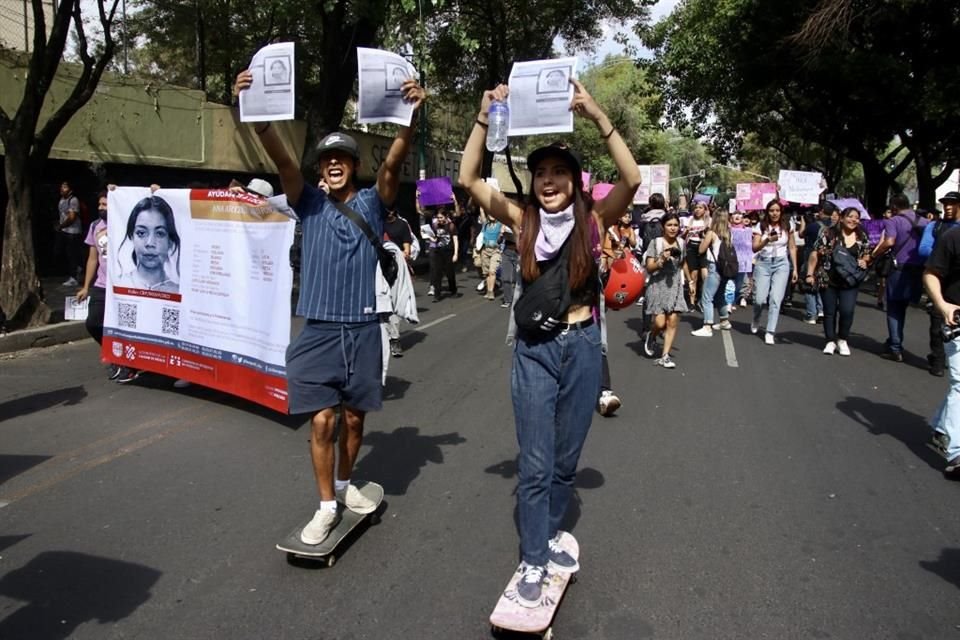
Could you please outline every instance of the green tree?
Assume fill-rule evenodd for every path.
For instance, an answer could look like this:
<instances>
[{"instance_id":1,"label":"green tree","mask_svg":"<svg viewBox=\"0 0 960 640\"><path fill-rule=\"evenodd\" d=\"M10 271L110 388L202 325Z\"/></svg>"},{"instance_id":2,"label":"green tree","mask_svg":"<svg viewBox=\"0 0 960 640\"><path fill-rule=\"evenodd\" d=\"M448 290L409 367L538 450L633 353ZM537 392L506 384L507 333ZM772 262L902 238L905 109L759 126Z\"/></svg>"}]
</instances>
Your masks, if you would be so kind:
<instances>
[{"instance_id":1,"label":"green tree","mask_svg":"<svg viewBox=\"0 0 960 640\"><path fill-rule=\"evenodd\" d=\"M24 91L12 115L0 106L0 139L4 147L4 174L8 196L6 208L0 276L0 306L14 326L43 324L49 319L50 311L41 299L33 246L32 229L34 176L40 175L56 138L74 115L89 101L115 51L114 20L119 0L96 0L96 10L104 41L98 44L88 41L81 12L81 0L63 0L58 4L51 23L47 24L42 0L31 0L33 39L27 61ZM70 31L74 32L79 66L69 76L75 84L66 99L54 107L41 124L41 115L48 92L58 71Z\"/></svg>"},{"instance_id":2,"label":"green tree","mask_svg":"<svg viewBox=\"0 0 960 640\"><path fill-rule=\"evenodd\" d=\"M912 162L916 164L921 200L932 200L933 190L958 163L956 145L960 113L955 107L958 82L952 50L959 34L960 6L949 0L799 0L790 4L769 0L688 0L656 26L641 33L646 43L654 48L668 111L672 122L693 125L699 134L710 136L725 157L735 156L746 133L755 132L762 144L778 149L798 165L814 166L833 178L844 173L838 155L862 164L868 205L875 210L883 206L889 190ZM816 28L829 22L840 15L841 36ZM887 153L890 141L897 137L908 153Z\"/></svg>"}]
</instances>

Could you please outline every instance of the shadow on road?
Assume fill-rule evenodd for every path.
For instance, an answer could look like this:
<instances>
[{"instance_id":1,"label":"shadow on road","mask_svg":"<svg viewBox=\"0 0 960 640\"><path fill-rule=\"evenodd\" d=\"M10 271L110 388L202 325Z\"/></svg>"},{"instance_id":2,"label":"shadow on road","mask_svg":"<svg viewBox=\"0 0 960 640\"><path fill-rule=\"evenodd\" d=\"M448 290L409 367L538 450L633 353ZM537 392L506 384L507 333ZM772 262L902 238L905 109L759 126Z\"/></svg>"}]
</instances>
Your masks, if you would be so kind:
<instances>
[{"instance_id":1,"label":"shadow on road","mask_svg":"<svg viewBox=\"0 0 960 640\"><path fill-rule=\"evenodd\" d=\"M22 534L18 535L8 535L0 536L0 552L2 552L8 548L13 546L25 539L30 537L31 534Z\"/></svg>"},{"instance_id":2,"label":"shadow on road","mask_svg":"<svg viewBox=\"0 0 960 640\"><path fill-rule=\"evenodd\" d=\"M960 589L960 549L954 548L946 548L941 551L940 557L935 561L920 561L919 565L923 568L937 575Z\"/></svg>"},{"instance_id":3,"label":"shadow on road","mask_svg":"<svg viewBox=\"0 0 960 640\"><path fill-rule=\"evenodd\" d=\"M0 485L11 479L37 465L49 459L52 456L30 455L10 455L0 454Z\"/></svg>"},{"instance_id":4,"label":"shadow on road","mask_svg":"<svg viewBox=\"0 0 960 640\"><path fill-rule=\"evenodd\" d=\"M38 393L18 398L0 403L0 422L46 409L58 405L70 406L77 404L88 395L83 386L74 386L55 390Z\"/></svg>"},{"instance_id":5,"label":"shadow on road","mask_svg":"<svg viewBox=\"0 0 960 640\"><path fill-rule=\"evenodd\" d=\"M410 426L400 427L389 433L380 431L370 432L365 435L363 443L371 447L370 452L357 462L354 472L355 477L371 480L382 485L387 495L404 495L413 481L427 463L442 464L444 460L442 447L462 444L467 440L455 432L437 435L421 435L419 428Z\"/></svg>"},{"instance_id":6,"label":"shadow on road","mask_svg":"<svg viewBox=\"0 0 960 640\"><path fill-rule=\"evenodd\" d=\"M8 573L0 579L0 595L27 603L0 621L0 638L30 638L34 640L57 640L69 637L81 624L94 620L101 624L108 625L126 618L151 597L150 590L161 575L160 571L144 566L112 559L65 551L52 551L39 554L25 566Z\"/></svg>"},{"instance_id":7,"label":"shadow on road","mask_svg":"<svg viewBox=\"0 0 960 640\"><path fill-rule=\"evenodd\" d=\"M404 379L388 375L383 388L383 395L382 397L384 401L395 400L403 398L406 392L410 388L411 383Z\"/></svg>"},{"instance_id":8,"label":"shadow on road","mask_svg":"<svg viewBox=\"0 0 960 640\"><path fill-rule=\"evenodd\" d=\"M405 351L426 340L428 334L418 329L416 325L412 325L408 330L402 333L399 339L400 345Z\"/></svg>"},{"instance_id":9,"label":"shadow on road","mask_svg":"<svg viewBox=\"0 0 960 640\"><path fill-rule=\"evenodd\" d=\"M573 532L582 514L582 500L579 493L580 489L590 490L602 487L605 482L605 478L599 470L589 467L585 467L578 470L574 486L575 488L568 510L561 524L561 529ZM518 459L514 458L496 464L486 468L485 473L499 476L505 479L516 478L518 466ZM519 531L519 520L518 507L514 506L514 521ZM517 488L516 484L511 492L515 496Z\"/></svg>"},{"instance_id":10,"label":"shadow on road","mask_svg":"<svg viewBox=\"0 0 960 640\"><path fill-rule=\"evenodd\" d=\"M859 397L850 397L837 403L837 409L859 424L867 428L872 435L888 435L900 441L920 459L936 470L942 470L944 462L942 457L929 448L927 444L930 434L930 429L925 418L908 411L897 405L873 402Z\"/></svg>"}]
</instances>

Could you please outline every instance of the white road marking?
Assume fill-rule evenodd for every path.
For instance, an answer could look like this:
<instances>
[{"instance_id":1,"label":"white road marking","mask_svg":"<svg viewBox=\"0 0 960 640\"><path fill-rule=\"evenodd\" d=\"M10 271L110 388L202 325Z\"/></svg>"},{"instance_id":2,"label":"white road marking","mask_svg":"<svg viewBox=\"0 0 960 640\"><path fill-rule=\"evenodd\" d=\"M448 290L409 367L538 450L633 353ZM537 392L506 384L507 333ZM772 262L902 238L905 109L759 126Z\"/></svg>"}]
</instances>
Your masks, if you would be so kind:
<instances>
[{"instance_id":1,"label":"white road marking","mask_svg":"<svg viewBox=\"0 0 960 640\"><path fill-rule=\"evenodd\" d=\"M422 331L437 325L443 322L452 318L456 317L457 314L449 314L431 322L423 325L417 325L412 329L408 332L413 332Z\"/></svg>"},{"instance_id":2,"label":"white road marking","mask_svg":"<svg viewBox=\"0 0 960 640\"><path fill-rule=\"evenodd\" d=\"M738 368L738 363L735 352L733 340L731 335L731 331L727 330L721 330L722 338L727 364L730 368Z\"/></svg>"}]
</instances>

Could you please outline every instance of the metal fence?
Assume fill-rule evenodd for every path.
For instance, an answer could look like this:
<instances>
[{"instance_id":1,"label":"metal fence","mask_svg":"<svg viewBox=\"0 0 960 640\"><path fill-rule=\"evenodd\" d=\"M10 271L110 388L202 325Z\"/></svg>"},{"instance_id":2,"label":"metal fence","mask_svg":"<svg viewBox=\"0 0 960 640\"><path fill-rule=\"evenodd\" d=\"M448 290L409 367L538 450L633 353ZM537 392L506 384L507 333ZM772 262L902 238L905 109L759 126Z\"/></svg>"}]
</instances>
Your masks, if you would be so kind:
<instances>
[{"instance_id":1,"label":"metal fence","mask_svg":"<svg viewBox=\"0 0 960 640\"><path fill-rule=\"evenodd\" d=\"M31 0L0 0L0 46L11 49L29 52L32 47L34 22L32 4ZM48 26L52 23L56 5L56 0L46 0L42 3L45 15L44 21Z\"/></svg>"}]
</instances>

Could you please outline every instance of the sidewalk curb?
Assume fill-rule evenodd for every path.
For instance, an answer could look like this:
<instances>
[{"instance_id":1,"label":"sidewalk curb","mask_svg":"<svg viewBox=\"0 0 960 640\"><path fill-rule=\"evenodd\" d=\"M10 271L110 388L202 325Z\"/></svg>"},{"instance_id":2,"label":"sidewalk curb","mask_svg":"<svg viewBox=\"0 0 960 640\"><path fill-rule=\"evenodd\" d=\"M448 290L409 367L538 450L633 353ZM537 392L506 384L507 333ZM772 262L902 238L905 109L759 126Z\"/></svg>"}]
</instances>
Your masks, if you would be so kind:
<instances>
[{"instance_id":1,"label":"sidewalk curb","mask_svg":"<svg viewBox=\"0 0 960 640\"><path fill-rule=\"evenodd\" d=\"M0 354L7 354L34 348L41 348L89 338L84 321L66 321L58 323L34 328L15 331L0 338Z\"/></svg>"}]
</instances>

